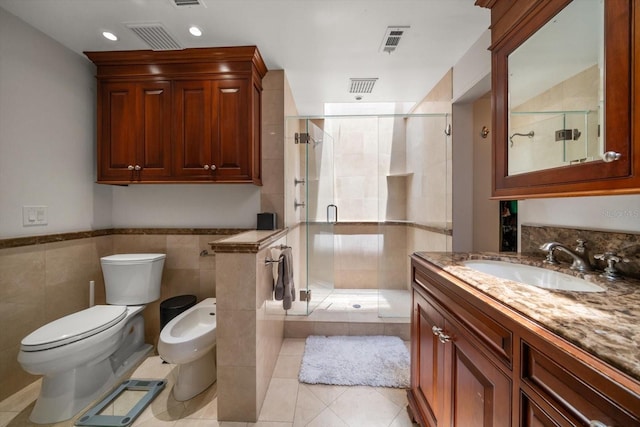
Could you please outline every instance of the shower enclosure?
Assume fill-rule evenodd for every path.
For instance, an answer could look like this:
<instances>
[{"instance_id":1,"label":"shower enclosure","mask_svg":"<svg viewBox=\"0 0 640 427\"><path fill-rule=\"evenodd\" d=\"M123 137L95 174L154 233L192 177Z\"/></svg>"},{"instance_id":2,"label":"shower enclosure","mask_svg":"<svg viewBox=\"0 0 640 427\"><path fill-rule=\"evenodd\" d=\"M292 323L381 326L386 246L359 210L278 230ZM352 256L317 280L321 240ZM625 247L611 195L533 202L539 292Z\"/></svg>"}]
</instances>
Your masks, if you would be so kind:
<instances>
[{"instance_id":1,"label":"shower enclosure","mask_svg":"<svg viewBox=\"0 0 640 427\"><path fill-rule=\"evenodd\" d=\"M415 115L289 117L286 122L285 174L286 188L285 202L289 213L286 226L299 232L288 234L296 239L300 252L298 285L300 297L288 314L293 315L306 315L311 313L331 295L334 306L344 304L355 310L375 307L379 317L409 317L411 308L409 268L409 254L416 250L450 250L450 237L445 236L450 228L451 212L450 115L446 114ZM426 229L442 231L427 247L422 247L414 231L422 232Z\"/></svg>"}]
</instances>

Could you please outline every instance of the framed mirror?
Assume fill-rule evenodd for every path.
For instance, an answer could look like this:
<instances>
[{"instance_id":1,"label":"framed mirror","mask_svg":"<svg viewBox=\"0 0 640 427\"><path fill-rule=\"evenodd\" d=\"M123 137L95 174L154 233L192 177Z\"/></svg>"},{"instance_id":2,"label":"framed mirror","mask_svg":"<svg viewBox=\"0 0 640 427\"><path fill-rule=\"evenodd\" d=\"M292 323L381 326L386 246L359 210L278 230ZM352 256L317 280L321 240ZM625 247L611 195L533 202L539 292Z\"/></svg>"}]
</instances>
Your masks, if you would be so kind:
<instances>
[{"instance_id":1,"label":"framed mirror","mask_svg":"<svg viewBox=\"0 0 640 427\"><path fill-rule=\"evenodd\" d=\"M603 130L604 110L604 0L584 0L571 2L547 23L508 55L508 87L508 175L512 175L600 160L604 152L604 134Z\"/></svg>"},{"instance_id":2,"label":"framed mirror","mask_svg":"<svg viewBox=\"0 0 640 427\"><path fill-rule=\"evenodd\" d=\"M492 81L494 142L494 198L500 199L634 193L640 192L640 154L633 158L633 145L640 147L638 138L633 136L637 113L633 79L639 80L632 68L634 51L638 50L638 32L633 33L633 20L640 21L638 12L628 0L557 0L522 2L512 2L505 0L482 1L492 8Z\"/></svg>"}]
</instances>

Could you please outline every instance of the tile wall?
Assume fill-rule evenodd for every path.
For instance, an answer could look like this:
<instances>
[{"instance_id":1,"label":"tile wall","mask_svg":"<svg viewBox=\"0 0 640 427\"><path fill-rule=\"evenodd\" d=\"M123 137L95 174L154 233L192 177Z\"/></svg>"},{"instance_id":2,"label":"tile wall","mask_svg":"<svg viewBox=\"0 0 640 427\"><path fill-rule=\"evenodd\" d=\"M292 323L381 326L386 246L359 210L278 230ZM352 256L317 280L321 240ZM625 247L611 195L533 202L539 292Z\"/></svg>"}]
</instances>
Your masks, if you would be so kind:
<instances>
[{"instance_id":1,"label":"tile wall","mask_svg":"<svg viewBox=\"0 0 640 427\"><path fill-rule=\"evenodd\" d=\"M159 334L159 304L163 299L182 294L194 294L200 299L215 295L215 256L202 257L199 252L210 247L207 243L226 236L223 235L153 235L117 234L11 248L0 249L0 324L5 325L0 332L0 401L38 378L23 371L17 361L17 357L21 340L32 331L51 321L89 307L89 280L95 281L95 303L104 303L104 284L99 261L100 257L115 253L136 252L158 252L167 254L164 268L160 301L149 304L145 311L145 341L156 345Z\"/></svg>"}]
</instances>

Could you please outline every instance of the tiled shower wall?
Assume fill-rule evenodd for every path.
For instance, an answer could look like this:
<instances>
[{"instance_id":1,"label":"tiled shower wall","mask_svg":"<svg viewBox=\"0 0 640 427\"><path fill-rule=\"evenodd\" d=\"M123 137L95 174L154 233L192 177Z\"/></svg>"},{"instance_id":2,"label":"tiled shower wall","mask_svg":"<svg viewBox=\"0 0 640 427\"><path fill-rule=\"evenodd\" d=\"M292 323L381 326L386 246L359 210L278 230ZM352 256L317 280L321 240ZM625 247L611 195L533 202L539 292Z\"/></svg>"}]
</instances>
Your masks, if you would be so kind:
<instances>
[{"instance_id":1,"label":"tiled shower wall","mask_svg":"<svg viewBox=\"0 0 640 427\"><path fill-rule=\"evenodd\" d=\"M32 331L53 320L89 307L89 281L95 281L95 304L104 303L104 285L100 263L100 257L116 253L132 253L154 252L167 254L164 267L160 300L148 305L144 312L145 322L145 341L156 345L159 334L159 305L162 300L176 295L193 294L200 300L206 297L215 296L215 258L211 256L200 256L201 251L208 249L208 243L226 236L222 235L112 234L104 236L83 238L58 242L0 249L0 324L4 325L0 331L0 401L38 378L25 372L16 361L21 340Z\"/></svg>"}]
</instances>

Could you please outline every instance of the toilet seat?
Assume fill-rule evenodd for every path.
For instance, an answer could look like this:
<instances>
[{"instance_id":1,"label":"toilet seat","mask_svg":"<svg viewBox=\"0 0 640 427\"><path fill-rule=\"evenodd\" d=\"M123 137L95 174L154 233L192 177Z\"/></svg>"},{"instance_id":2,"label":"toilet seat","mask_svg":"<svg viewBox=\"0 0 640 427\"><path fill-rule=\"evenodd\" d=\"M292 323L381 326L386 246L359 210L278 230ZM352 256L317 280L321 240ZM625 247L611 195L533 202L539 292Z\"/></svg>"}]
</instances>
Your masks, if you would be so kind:
<instances>
[{"instance_id":1,"label":"toilet seat","mask_svg":"<svg viewBox=\"0 0 640 427\"><path fill-rule=\"evenodd\" d=\"M127 313L127 306L103 305L97 305L87 309L68 315L43 326L30 334L21 341L21 350L27 352L35 352L55 348L81 340L96 334L112 327L124 319Z\"/></svg>"}]
</instances>

